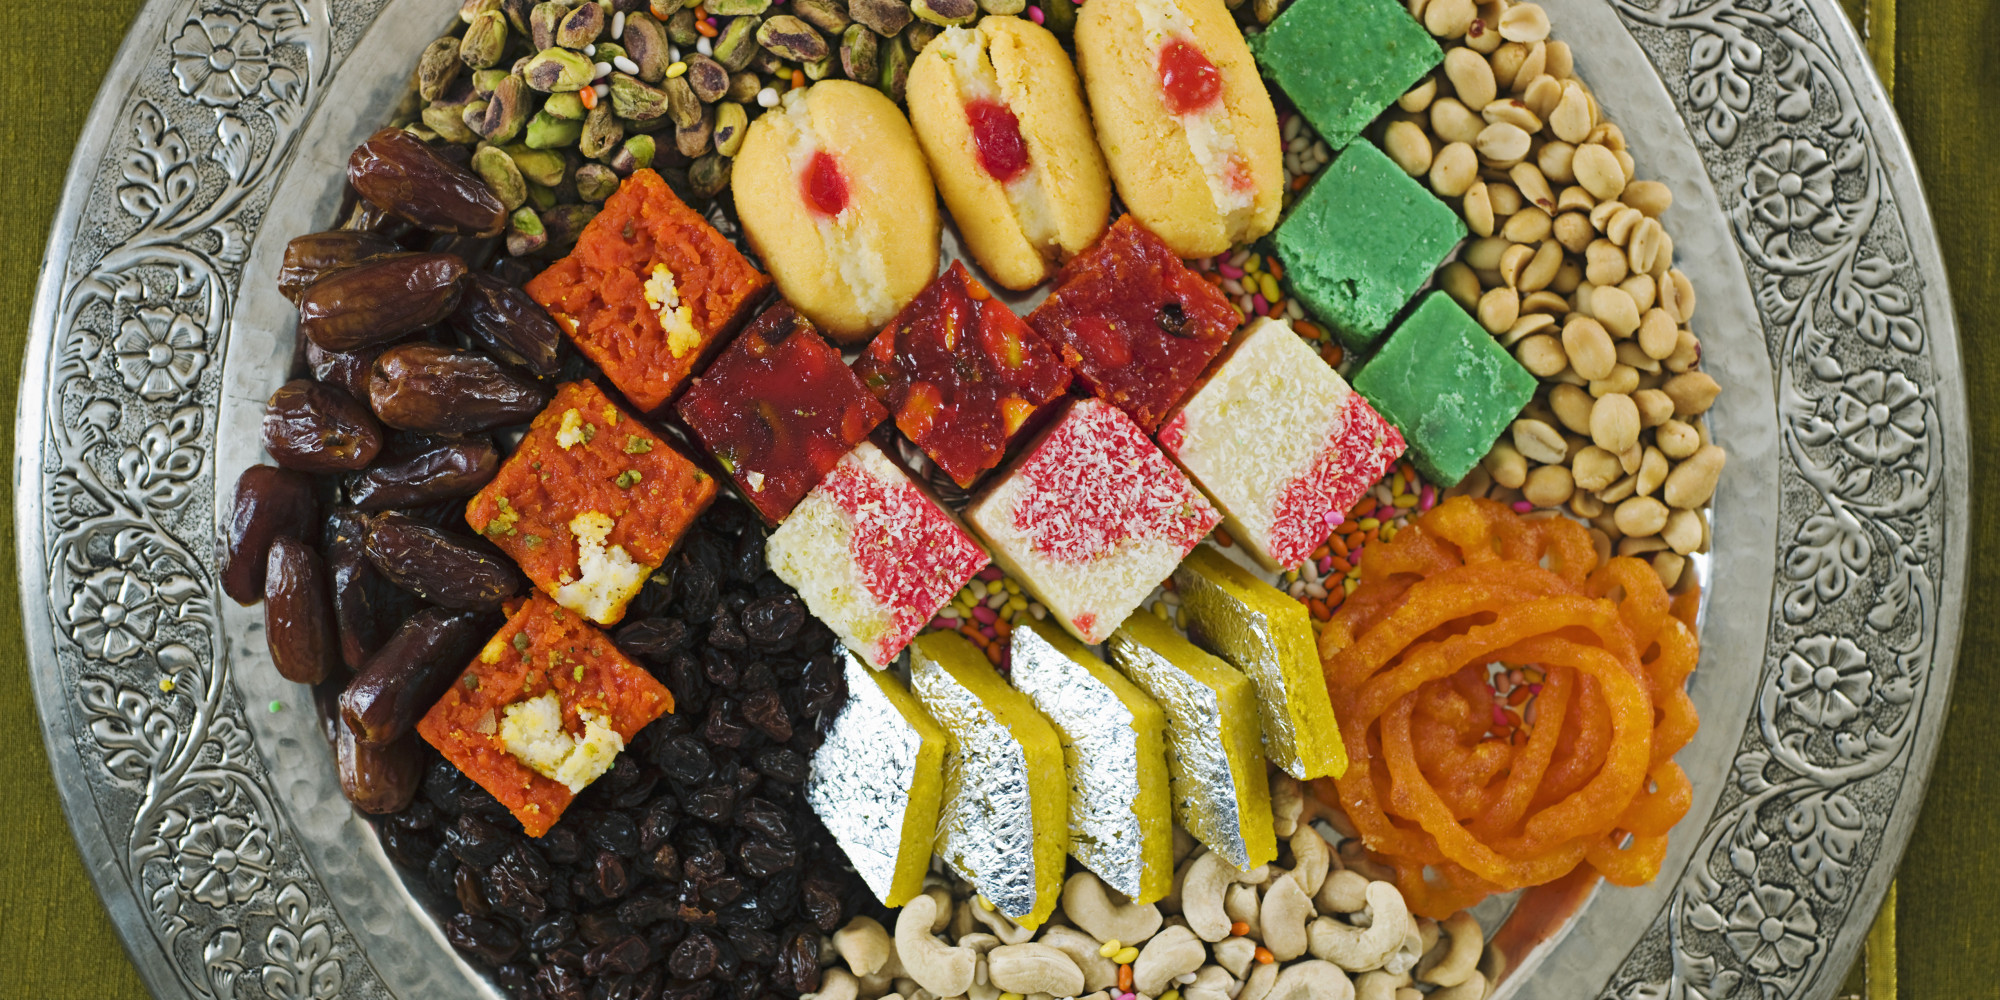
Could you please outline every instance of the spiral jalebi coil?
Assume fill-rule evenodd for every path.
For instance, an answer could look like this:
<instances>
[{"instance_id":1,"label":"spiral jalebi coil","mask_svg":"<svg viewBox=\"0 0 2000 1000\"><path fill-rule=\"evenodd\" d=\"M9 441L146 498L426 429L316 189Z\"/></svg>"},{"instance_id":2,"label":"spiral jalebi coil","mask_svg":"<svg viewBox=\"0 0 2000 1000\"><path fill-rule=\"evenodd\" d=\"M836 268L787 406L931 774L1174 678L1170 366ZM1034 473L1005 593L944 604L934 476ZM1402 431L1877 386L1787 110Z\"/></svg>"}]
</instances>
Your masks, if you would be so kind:
<instances>
[{"instance_id":1,"label":"spiral jalebi coil","mask_svg":"<svg viewBox=\"0 0 2000 1000\"><path fill-rule=\"evenodd\" d=\"M1460 497L1437 506L1365 558L1359 584L1321 633L1320 652L1351 767L1321 794L1336 795L1372 856L1390 867L1413 912L1441 918L1493 893L1546 884L1585 865L1616 885L1642 885L1659 873L1670 829L1690 807L1691 786L1672 756L1691 740L1699 720L1684 688L1700 650L1693 625L1697 592L1671 597L1649 564L1630 557L1600 563L1585 528L1565 518L1526 519L1497 502ZM1543 670L1530 736L1523 742L1491 733L1496 694L1487 678L1492 663Z\"/></svg>"}]
</instances>

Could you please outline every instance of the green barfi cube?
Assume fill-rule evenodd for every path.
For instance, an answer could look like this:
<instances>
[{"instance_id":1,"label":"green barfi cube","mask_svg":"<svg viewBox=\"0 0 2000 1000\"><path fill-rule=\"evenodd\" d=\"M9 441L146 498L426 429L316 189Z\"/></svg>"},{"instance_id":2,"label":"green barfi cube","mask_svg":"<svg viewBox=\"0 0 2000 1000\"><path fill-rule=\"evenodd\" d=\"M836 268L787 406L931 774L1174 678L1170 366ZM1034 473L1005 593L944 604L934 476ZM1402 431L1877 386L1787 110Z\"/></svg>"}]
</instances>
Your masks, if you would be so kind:
<instances>
[{"instance_id":1,"label":"green barfi cube","mask_svg":"<svg viewBox=\"0 0 2000 1000\"><path fill-rule=\"evenodd\" d=\"M1274 241L1296 296L1352 348L1366 348L1381 335L1468 230L1455 211L1409 176L1374 145L1364 142L1351 145L1329 164L1276 230Z\"/></svg>"},{"instance_id":2,"label":"green barfi cube","mask_svg":"<svg viewBox=\"0 0 2000 1000\"><path fill-rule=\"evenodd\" d=\"M1533 396L1538 381L1446 294L1433 291L1389 338L1353 381L1353 387L1404 435L1416 467L1429 481L1444 486L1454 485L1484 457Z\"/></svg>"},{"instance_id":3,"label":"green barfi cube","mask_svg":"<svg viewBox=\"0 0 2000 1000\"><path fill-rule=\"evenodd\" d=\"M1344 148L1377 116L1444 58L1441 48L1403 6L1393 0L1296 0L1286 12L1248 42L1263 74L1271 78L1334 150Z\"/></svg>"}]
</instances>

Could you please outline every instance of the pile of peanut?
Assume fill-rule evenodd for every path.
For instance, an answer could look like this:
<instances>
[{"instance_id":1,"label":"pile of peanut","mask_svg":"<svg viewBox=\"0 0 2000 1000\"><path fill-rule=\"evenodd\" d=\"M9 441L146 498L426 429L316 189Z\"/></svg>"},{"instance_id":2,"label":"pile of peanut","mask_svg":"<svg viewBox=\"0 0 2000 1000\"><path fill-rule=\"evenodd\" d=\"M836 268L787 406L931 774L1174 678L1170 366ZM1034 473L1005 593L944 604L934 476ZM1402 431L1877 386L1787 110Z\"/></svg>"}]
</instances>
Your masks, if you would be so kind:
<instances>
[{"instance_id":1,"label":"pile of peanut","mask_svg":"<svg viewBox=\"0 0 2000 1000\"><path fill-rule=\"evenodd\" d=\"M1366 877L1357 841L1343 841L1339 852L1305 815L1307 795L1296 781L1273 773L1274 827L1282 842L1279 861L1244 873L1176 829L1174 890L1158 904L1135 905L1080 868L1066 880L1057 912L1036 931L1021 928L949 875L933 876L925 892L902 907L892 932L871 918L857 917L833 935L822 955L822 983L813 1000L945 1000L1055 1000L1420 1000L1484 1000L1501 971L1477 921L1463 911L1441 922L1411 916L1394 884Z\"/></svg>"},{"instance_id":2,"label":"pile of peanut","mask_svg":"<svg viewBox=\"0 0 2000 1000\"><path fill-rule=\"evenodd\" d=\"M1647 558L1669 589L1681 584L1688 554L1707 551L1711 536L1706 513L1727 454L1711 442L1704 416L1720 391L1715 379L1698 370L1701 346L1688 325L1697 300L1687 276L1673 266L1673 241L1658 221L1674 200L1664 183L1638 179L1620 128L1604 118L1586 83L1575 77L1570 47L1551 38L1548 15L1535 3L1409 0L1410 11L1446 48L1442 67L1408 91L1377 125L1379 144L1403 169L1459 208L1474 238L1438 275L1438 283L1542 381L1536 397L1475 472L1453 490L1546 509L1562 507L1589 523L1602 559L1614 554Z\"/></svg>"}]
</instances>

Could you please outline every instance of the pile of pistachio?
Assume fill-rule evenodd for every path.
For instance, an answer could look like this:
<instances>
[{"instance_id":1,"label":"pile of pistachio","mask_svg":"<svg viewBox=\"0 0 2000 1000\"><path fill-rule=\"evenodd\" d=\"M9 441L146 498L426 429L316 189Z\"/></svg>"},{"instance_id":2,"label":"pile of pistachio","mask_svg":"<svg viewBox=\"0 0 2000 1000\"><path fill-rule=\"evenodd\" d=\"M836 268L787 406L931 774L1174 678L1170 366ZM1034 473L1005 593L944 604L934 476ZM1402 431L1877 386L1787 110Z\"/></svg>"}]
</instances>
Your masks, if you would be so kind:
<instances>
[{"instance_id":1,"label":"pile of pistachio","mask_svg":"<svg viewBox=\"0 0 2000 1000\"><path fill-rule=\"evenodd\" d=\"M1021 14L1028 0L783 0L713 0L689 6L685 0L462 0L458 29L432 42L419 61L414 98L398 122L421 137L474 148L471 164L514 214L507 247L515 255L565 247L625 174L644 167L659 167L697 198L710 199L724 191L748 122L792 87L841 76L874 85L901 103L911 59L946 26L970 24L983 14ZM1049 11L1040 20L1065 33L1075 17L1071 0L1041 0Z\"/></svg>"}]
</instances>

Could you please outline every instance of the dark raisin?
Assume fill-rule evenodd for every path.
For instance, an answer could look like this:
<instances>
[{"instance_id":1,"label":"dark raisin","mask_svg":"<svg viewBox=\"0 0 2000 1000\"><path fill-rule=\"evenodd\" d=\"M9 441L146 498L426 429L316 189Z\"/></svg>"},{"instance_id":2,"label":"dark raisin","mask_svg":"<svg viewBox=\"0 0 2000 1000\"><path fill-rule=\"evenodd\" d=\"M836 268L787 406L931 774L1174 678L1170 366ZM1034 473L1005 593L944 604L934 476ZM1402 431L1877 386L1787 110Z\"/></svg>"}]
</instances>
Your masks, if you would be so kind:
<instances>
[{"instance_id":1,"label":"dark raisin","mask_svg":"<svg viewBox=\"0 0 2000 1000\"><path fill-rule=\"evenodd\" d=\"M762 660L752 662L743 669L739 684L740 689L747 692L768 690L776 687L777 679L770 666Z\"/></svg>"},{"instance_id":2,"label":"dark raisin","mask_svg":"<svg viewBox=\"0 0 2000 1000\"><path fill-rule=\"evenodd\" d=\"M1187 312L1179 301L1169 301L1160 306L1156 319L1158 326L1170 335L1179 338L1187 338L1195 334L1189 329Z\"/></svg>"},{"instance_id":3,"label":"dark raisin","mask_svg":"<svg viewBox=\"0 0 2000 1000\"><path fill-rule=\"evenodd\" d=\"M716 648L734 652L738 652L748 649L749 641L741 626L732 614L719 608L717 614L711 619L707 639L708 643Z\"/></svg>"},{"instance_id":4,"label":"dark raisin","mask_svg":"<svg viewBox=\"0 0 2000 1000\"><path fill-rule=\"evenodd\" d=\"M845 701L847 694L844 672L838 660L830 656L815 657L800 688L804 696L800 714L808 717L817 716L833 709Z\"/></svg>"},{"instance_id":5,"label":"dark raisin","mask_svg":"<svg viewBox=\"0 0 2000 1000\"><path fill-rule=\"evenodd\" d=\"M587 981L579 967L551 964L541 968L534 979L541 989L544 1000L587 1000Z\"/></svg>"},{"instance_id":6,"label":"dark raisin","mask_svg":"<svg viewBox=\"0 0 2000 1000\"><path fill-rule=\"evenodd\" d=\"M505 995L513 1000L539 1000L540 994L538 989L532 981L533 967L524 964L512 963L500 967L494 971L494 982Z\"/></svg>"},{"instance_id":7,"label":"dark raisin","mask_svg":"<svg viewBox=\"0 0 2000 1000\"><path fill-rule=\"evenodd\" d=\"M698 739L688 736L678 736L662 744L654 762L664 771L669 779L685 785L694 785L707 779L712 772L713 764L708 748Z\"/></svg>"},{"instance_id":8,"label":"dark raisin","mask_svg":"<svg viewBox=\"0 0 2000 1000\"><path fill-rule=\"evenodd\" d=\"M429 830L437 823L439 811L428 801L416 801L401 812L388 817L390 824L409 830Z\"/></svg>"},{"instance_id":9,"label":"dark raisin","mask_svg":"<svg viewBox=\"0 0 2000 1000\"><path fill-rule=\"evenodd\" d=\"M737 795L734 785L723 784L703 788L687 797L686 806L688 813L698 819L719 825L726 824L734 813Z\"/></svg>"},{"instance_id":10,"label":"dark raisin","mask_svg":"<svg viewBox=\"0 0 2000 1000\"><path fill-rule=\"evenodd\" d=\"M774 980L778 985L802 992L812 992L818 989L820 981L818 956L819 952L819 934L813 928L801 927L790 930L781 947L774 970Z\"/></svg>"},{"instance_id":11,"label":"dark raisin","mask_svg":"<svg viewBox=\"0 0 2000 1000\"><path fill-rule=\"evenodd\" d=\"M620 904L616 912L620 920L634 927L647 927L673 916L677 904L665 888L658 886L650 886L635 893Z\"/></svg>"},{"instance_id":12,"label":"dark raisin","mask_svg":"<svg viewBox=\"0 0 2000 1000\"><path fill-rule=\"evenodd\" d=\"M638 972L650 964L654 957L649 944L642 935L632 934L618 940L602 944L585 955L584 967L587 974L597 976L609 974L618 975L629 975Z\"/></svg>"},{"instance_id":13,"label":"dark raisin","mask_svg":"<svg viewBox=\"0 0 2000 1000\"><path fill-rule=\"evenodd\" d=\"M806 612L801 602L793 595L758 598L745 607L741 622L744 632L752 642L764 647L777 648L792 639L804 623Z\"/></svg>"},{"instance_id":14,"label":"dark raisin","mask_svg":"<svg viewBox=\"0 0 2000 1000\"><path fill-rule=\"evenodd\" d=\"M577 929L577 922L572 914L562 913L534 925L527 936L527 945L532 951L545 952L553 950L573 938Z\"/></svg>"},{"instance_id":15,"label":"dark raisin","mask_svg":"<svg viewBox=\"0 0 2000 1000\"><path fill-rule=\"evenodd\" d=\"M701 888L701 900L708 905L714 907L727 907L742 897L747 888L740 878L733 876L724 876L707 881Z\"/></svg>"},{"instance_id":16,"label":"dark raisin","mask_svg":"<svg viewBox=\"0 0 2000 1000\"><path fill-rule=\"evenodd\" d=\"M462 814L445 835L445 843L465 864L483 868L497 861L510 845L510 840L502 828L474 813Z\"/></svg>"},{"instance_id":17,"label":"dark raisin","mask_svg":"<svg viewBox=\"0 0 2000 1000\"><path fill-rule=\"evenodd\" d=\"M446 925L446 936L453 946L462 952L490 966L505 964L519 952L521 943L515 932L502 922L462 913L451 918Z\"/></svg>"},{"instance_id":18,"label":"dark raisin","mask_svg":"<svg viewBox=\"0 0 2000 1000\"><path fill-rule=\"evenodd\" d=\"M735 580L747 584L757 579L766 569L765 557L766 541L761 531L746 531L738 539L733 552L729 570Z\"/></svg>"},{"instance_id":19,"label":"dark raisin","mask_svg":"<svg viewBox=\"0 0 2000 1000\"><path fill-rule=\"evenodd\" d=\"M810 773L810 764L807 758L793 750L783 747L770 747L757 751L754 759L756 767L764 777L777 781L795 784L804 782Z\"/></svg>"},{"instance_id":20,"label":"dark raisin","mask_svg":"<svg viewBox=\"0 0 2000 1000\"><path fill-rule=\"evenodd\" d=\"M619 918L615 910L603 910L579 915L578 920L578 929L581 939L589 946L596 946L620 939L632 933L632 928Z\"/></svg>"},{"instance_id":21,"label":"dark raisin","mask_svg":"<svg viewBox=\"0 0 2000 1000\"><path fill-rule=\"evenodd\" d=\"M736 812L734 820L736 825L773 841L783 843L793 843L794 830L784 811L768 800L760 798L749 798L743 802Z\"/></svg>"},{"instance_id":22,"label":"dark raisin","mask_svg":"<svg viewBox=\"0 0 2000 1000\"><path fill-rule=\"evenodd\" d=\"M753 731L741 721L736 702L729 698L719 698L712 703L700 732L701 737L710 744L730 748L740 747Z\"/></svg>"},{"instance_id":23,"label":"dark raisin","mask_svg":"<svg viewBox=\"0 0 2000 1000\"><path fill-rule=\"evenodd\" d=\"M707 977L715 970L720 950L712 938L702 933L692 933L675 947L668 959L668 972L679 979L699 979Z\"/></svg>"},{"instance_id":24,"label":"dark raisin","mask_svg":"<svg viewBox=\"0 0 2000 1000\"><path fill-rule=\"evenodd\" d=\"M469 913L483 917L488 915L491 911L480 882L478 870L470 866L461 864L457 869L454 878L454 895L461 909Z\"/></svg>"},{"instance_id":25,"label":"dark raisin","mask_svg":"<svg viewBox=\"0 0 2000 1000\"><path fill-rule=\"evenodd\" d=\"M640 850L646 853L653 852L670 838L679 818L680 810L678 802L671 795L663 795L653 802L639 824Z\"/></svg>"},{"instance_id":26,"label":"dark raisin","mask_svg":"<svg viewBox=\"0 0 2000 1000\"><path fill-rule=\"evenodd\" d=\"M652 852L642 857L639 862L640 869L653 877L668 880L679 878L682 871L681 861L677 850L672 844L662 843Z\"/></svg>"},{"instance_id":27,"label":"dark raisin","mask_svg":"<svg viewBox=\"0 0 2000 1000\"><path fill-rule=\"evenodd\" d=\"M562 865L574 865L583 858L583 843L574 826L558 824L540 839L539 846L550 861Z\"/></svg>"},{"instance_id":28,"label":"dark raisin","mask_svg":"<svg viewBox=\"0 0 2000 1000\"><path fill-rule=\"evenodd\" d=\"M794 848L769 842L761 838L753 837L742 844L737 850L736 855L746 873L754 877L763 877L796 867L798 863L798 853Z\"/></svg>"},{"instance_id":29,"label":"dark raisin","mask_svg":"<svg viewBox=\"0 0 2000 1000\"><path fill-rule=\"evenodd\" d=\"M584 839L592 846L628 858L639 854L639 824L633 822L630 816L615 811L598 813L585 830Z\"/></svg>"},{"instance_id":30,"label":"dark raisin","mask_svg":"<svg viewBox=\"0 0 2000 1000\"><path fill-rule=\"evenodd\" d=\"M800 894L800 905L801 915L825 932L830 933L840 925L843 911L836 888L821 879L808 879L802 887Z\"/></svg>"},{"instance_id":31,"label":"dark raisin","mask_svg":"<svg viewBox=\"0 0 2000 1000\"><path fill-rule=\"evenodd\" d=\"M672 655L686 646L690 638L690 633L685 623L679 619L662 617L628 622L615 633L615 643L629 656L662 664L668 663Z\"/></svg>"},{"instance_id":32,"label":"dark raisin","mask_svg":"<svg viewBox=\"0 0 2000 1000\"><path fill-rule=\"evenodd\" d=\"M745 697L740 712L742 717L776 742L784 742L790 740L793 734L792 725L779 694L773 690L767 689L750 693Z\"/></svg>"},{"instance_id":33,"label":"dark raisin","mask_svg":"<svg viewBox=\"0 0 2000 1000\"><path fill-rule=\"evenodd\" d=\"M718 983L705 980L696 982L669 982L663 989L659 1000L713 1000L718 990Z\"/></svg>"},{"instance_id":34,"label":"dark raisin","mask_svg":"<svg viewBox=\"0 0 2000 1000\"><path fill-rule=\"evenodd\" d=\"M617 854L610 851L600 851L596 858L593 885L596 894L607 901L619 899L630 889L630 874L624 860Z\"/></svg>"},{"instance_id":35,"label":"dark raisin","mask_svg":"<svg viewBox=\"0 0 2000 1000\"><path fill-rule=\"evenodd\" d=\"M414 830L391 824L383 824L379 829L384 850L394 862L405 867L423 868L439 843L439 836L428 830Z\"/></svg>"},{"instance_id":36,"label":"dark raisin","mask_svg":"<svg viewBox=\"0 0 2000 1000\"><path fill-rule=\"evenodd\" d=\"M665 682L676 699L678 709L675 718L681 713L696 712L706 705L710 695L710 687L700 662L694 653L684 650L674 654L669 663Z\"/></svg>"},{"instance_id":37,"label":"dark raisin","mask_svg":"<svg viewBox=\"0 0 2000 1000\"><path fill-rule=\"evenodd\" d=\"M776 957L780 942L776 935L766 931L748 928L740 928L729 931L728 941L743 960L758 965L768 964Z\"/></svg>"},{"instance_id":38,"label":"dark raisin","mask_svg":"<svg viewBox=\"0 0 2000 1000\"><path fill-rule=\"evenodd\" d=\"M767 995L768 977L766 970L758 965L753 964L747 966L736 973L731 988L731 997L735 1000L760 1000ZM761 962L768 962L770 958L764 958ZM745 955L746 962L751 960Z\"/></svg>"},{"instance_id":39,"label":"dark raisin","mask_svg":"<svg viewBox=\"0 0 2000 1000\"><path fill-rule=\"evenodd\" d=\"M660 974L655 968L635 973L610 976L600 981L591 993L591 1000L654 1000L658 990Z\"/></svg>"},{"instance_id":40,"label":"dark raisin","mask_svg":"<svg viewBox=\"0 0 2000 1000\"><path fill-rule=\"evenodd\" d=\"M760 522L754 513L745 505L719 497L704 517L705 526L716 533L735 536L758 528Z\"/></svg>"},{"instance_id":41,"label":"dark raisin","mask_svg":"<svg viewBox=\"0 0 2000 1000\"><path fill-rule=\"evenodd\" d=\"M654 790L659 782L660 776L656 770L647 769L629 785L615 792L611 798L612 808L624 810L637 810L652 800Z\"/></svg>"},{"instance_id":42,"label":"dark raisin","mask_svg":"<svg viewBox=\"0 0 2000 1000\"><path fill-rule=\"evenodd\" d=\"M455 896L456 886L456 875L459 865L458 857L446 847L440 847L434 855L426 869L426 883L431 890L441 896Z\"/></svg>"},{"instance_id":43,"label":"dark raisin","mask_svg":"<svg viewBox=\"0 0 2000 1000\"><path fill-rule=\"evenodd\" d=\"M739 678L739 669L734 659L722 650L710 646L703 648L700 654L704 673L709 681L720 688L729 689L736 687Z\"/></svg>"},{"instance_id":44,"label":"dark raisin","mask_svg":"<svg viewBox=\"0 0 2000 1000\"><path fill-rule=\"evenodd\" d=\"M776 925L776 919L772 910L758 895L746 895L733 903L717 910L717 921L721 926L731 929L749 928L756 929L767 929Z\"/></svg>"},{"instance_id":45,"label":"dark raisin","mask_svg":"<svg viewBox=\"0 0 2000 1000\"><path fill-rule=\"evenodd\" d=\"M510 865L504 861L489 868L482 884L484 892L494 912L511 918L523 924L531 924L541 919L547 912L546 902L541 893L529 884L529 875L521 868Z\"/></svg>"},{"instance_id":46,"label":"dark raisin","mask_svg":"<svg viewBox=\"0 0 2000 1000\"><path fill-rule=\"evenodd\" d=\"M733 980L740 965L741 959L735 949L724 940L715 940L717 955L716 968L711 978L726 982Z\"/></svg>"}]
</instances>

